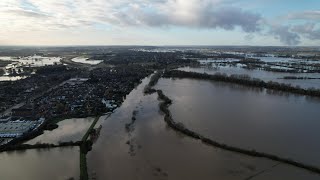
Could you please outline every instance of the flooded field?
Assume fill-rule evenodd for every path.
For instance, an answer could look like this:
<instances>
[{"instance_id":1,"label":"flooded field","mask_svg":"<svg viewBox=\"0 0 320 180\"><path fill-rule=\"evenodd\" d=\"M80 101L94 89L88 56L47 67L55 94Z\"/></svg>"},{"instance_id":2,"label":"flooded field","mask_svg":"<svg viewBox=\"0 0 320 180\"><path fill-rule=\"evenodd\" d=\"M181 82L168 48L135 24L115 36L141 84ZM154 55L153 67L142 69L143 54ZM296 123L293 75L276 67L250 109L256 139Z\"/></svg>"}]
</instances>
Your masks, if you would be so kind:
<instances>
[{"instance_id":1,"label":"flooded field","mask_svg":"<svg viewBox=\"0 0 320 180\"><path fill-rule=\"evenodd\" d=\"M264 62L272 62L272 63L276 62L293 63L309 63L307 64L316 63L320 63L320 61L304 59L300 59L284 57L277 57L273 56L259 57L253 56L253 58L255 58L259 59Z\"/></svg>"},{"instance_id":2,"label":"flooded field","mask_svg":"<svg viewBox=\"0 0 320 180\"><path fill-rule=\"evenodd\" d=\"M6 152L0 153L0 169L1 179L6 180L24 180L28 179L37 180L65 180L73 178L78 179L80 174L79 169L79 148L55 148L53 149L30 150L22 151Z\"/></svg>"},{"instance_id":3,"label":"flooded field","mask_svg":"<svg viewBox=\"0 0 320 180\"><path fill-rule=\"evenodd\" d=\"M294 86L299 86L303 88L315 88L320 89L320 79L282 79L286 76L308 77L315 78L320 78L320 74L318 73L293 73L277 72L273 72L261 70L251 70L240 67L232 66L219 66L216 68L212 67L208 67L202 66L204 67L198 67L194 68L192 67L187 67L179 68L179 70L191 72L205 73L210 74L220 73L224 73L228 75L234 74L241 75L245 74L248 75L253 78L257 78L266 81L266 82L271 81L288 84L290 84Z\"/></svg>"},{"instance_id":4,"label":"flooded field","mask_svg":"<svg viewBox=\"0 0 320 180\"><path fill-rule=\"evenodd\" d=\"M87 64L94 65L98 64L102 62L102 60L89 60L89 58L81 57L78 57L74 58L70 61L81 63Z\"/></svg>"},{"instance_id":5,"label":"flooded field","mask_svg":"<svg viewBox=\"0 0 320 180\"><path fill-rule=\"evenodd\" d=\"M94 118L73 118L75 119L70 119L64 120L58 123L58 128L51 131L46 131L41 135L37 137L26 142L26 144L47 143L54 144L58 144L59 142L80 141L83 136L88 129L92 122L93 122Z\"/></svg>"},{"instance_id":6,"label":"flooded field","mask_svg":"<svg viewBox=\"0 0 320 180\"><path fill-rule=\"evenodd\" d=\"M248 87L226 83L215 82L184 79L181 80L161 79L156 88L162 89L167 96L173 100L173 104L169 108L175 121L183 123L188 128L217 141L231 145L248 149L254 149L261 152L265 152L317 166L320 166L320 144L317 139L320 134L318 128L320 126L319 115L320 99L271 91L263 89Z\"/></svg>"},{"instance_id":7,"label":"flooded field","mask_svg":"<svg viewBox=\"0 0 320 180\"><path fill-rule=\"evenodd\" d=\"M280 179L318 179L319 176L297 168L277 163L266 159L254 158L208 146L200 142L176 132L166 125L163 119L163 115L159 110L157 95L144 95L142 91L148 80L144 80L142 84L140 85L128 95L124 103L107 119L103 121L101 133L99 138L93 146L93 150L89 152L87 156L89 177L93 179L120 179L124 180L145 179L184 179L188 180L199 179L212 179L233 180L253 178L260 180L269 178ZM162 79L159 88L166 87ZM173 91L175 89L174 84L172 84ZM196 86L190 89L196 89Z\"/></svg>"},{"instance_id":8,"label":"flooded field","mask_svg":"<svg viewBox=\"0 0 320 180\"><path fill-rule=\"evenodd\" d=\"M49 65L59 64L61 59L63 58L59 57L47 57L35 55L34 56L18 57L6 56L2 56L1 55L0 60L9 61L13 61L2 69L4 70L4 75L0 76L0 81L14 81L26 78L26 77L28 77L23 75L24 71L24 68L37 67L39 67Z\"/></svg>"},{"instance_id":9,"label":"flooded field","mask_svg":"<svg viewBox=\"0 0 320 180\"><path fill-rule=\"evenodd\" d=\"M60 63L61 57L47 57L36 55L33 56L19 57L4 56L0 57L1 60L11 61L15 61L13 63L8 65L7 67L9 68L19 66L27 66L38 67L48 65L53 65L56 63Z\"/></svg>"},{"instance_id":10,"label":"flooded field","mask_svg":"<svg viewBox=\"0 0 320 180\"><path fill-rule=\"evenodd\" d=\"M25 76L0 76L0 81L17 81L18 80L28 78Z\"/></svg>"}]
</instances>

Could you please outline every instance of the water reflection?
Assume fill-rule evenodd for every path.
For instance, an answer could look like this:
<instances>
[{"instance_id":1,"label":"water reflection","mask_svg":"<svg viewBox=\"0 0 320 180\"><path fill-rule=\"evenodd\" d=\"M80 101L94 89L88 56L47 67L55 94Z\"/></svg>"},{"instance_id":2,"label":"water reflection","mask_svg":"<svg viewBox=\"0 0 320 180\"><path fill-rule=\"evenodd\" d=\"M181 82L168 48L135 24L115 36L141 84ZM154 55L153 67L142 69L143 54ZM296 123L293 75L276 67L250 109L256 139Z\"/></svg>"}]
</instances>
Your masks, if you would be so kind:
<instances>
[{"instance_id":1,"label":"water reflection","mask_svg":"<svg viewBox=\"0 0 320 180\"><path fill-rule=\"evenodd\" d=\"M79 148L56 148L48 150L43 149L41 150L34 150L7 152L0 153L0 179L9 180L24 180L28 179L37 180L64 180L72 178L78 179L79 175Z\"/></svg>"},{"instance_id":2,"label":"water reflection","mask_svg":"<svg viewBox=\"0 0 320 180\"><path fill-rule=\"evenodd\" d=\"M124 180L141 179L184 179L188 180L201 179L215 179L232 180L245 179L258 172L268 169L276 164L276 162L258 158L253 158L211 147L190 138L180 133L176 132L166 125L163 119L163 115L159 111L157 95L143 95L142 90L147 81L143 81L143 83L129 94L122 106L105 121L103 122L100 137L94 145L92 150L87 156L88 162L89 174L92 179L120 179ZM311 173L291 167L290 167L281 174L275 175L281 179L285 179L290 176L291 172L295 171L305 176L309 179L316 179L320 177ZM132 125L132 115L135 110L137 112L135 121ZM132 127L131 131L127 131L125 127L129 122ZM178 87L182 84L169 84ZM267 172L273 174L273 169ZM189 88L196 89L198 88L195 86ZM185 87L190 87L186 84ZM181 98L181 96L176 97Z\"/></svg>"},{"instance_id":3,"label":"water reflection","mask_svg":"<svg viewBox=\"0 0 320 180\"><path fill-rule=\"evenodd\" d=\"M157 88L163 89L165 94L169 96L174 102L170 109L173 117L175 121L182 122L186 127L218 141L232 145L241 147L270 153L304 162L310 164L320 166L320 143L316 140L320 136L318 129L320 125L318 118L320 114L319 109L320 103L319 99L308 100L303 96L294 95L270 90L256 91L246 87L239 88L240 85L231 85L227 83L214 83L206 81L201 81L185 79L179 80L161 79L158 84Z\"/></svg>"},{"instance_id":4,"label":"water reflection","mask_svg":"<svg viewBox=\"0 0 320 180\"><path fill-rule=\"evenodd\" d=\"M88 118L77 118L64 120L58 123L59 127L58 128L51 131L46 131L41 135L33 139L26 142L26 144L47 143L56 144L60 142L79 141L88 129L93 121L95 119L90 117Z\"/></svg>"},{"instance_id":5,"label":"water reflection","mask_svg":"<svg viewBox=\"0 0 320 180\"><path fill-rule=\"evenodd\" d=\"M246 74L253 78L257 78L266 81L266 82L271 81L288 84L290 84L294 86L299 86L303 88L312 88L312 87L320 89L320 79L282 79L286 76L310 77L315 78L320 78L320 73L293 73L273 72L261 70L251 70L245 69L241 67L229 66L224 66L220 67L219 65L219 68L215 68L197 67L198 68L189 67L179 68L179 70L190 72L194 72L211 74L220 73L224 73L228 75L235 74L239 75Z\"/></svg>"},{"instance_id":6,"label":"water reflection","mask_svg":"<svg viewBox=\"0 0 320 180\"><path fill-rule=\"evenodd\" d=\"M94 65L101 63L103 60L89 60L89 58L81 57L76 57L74 58L70 61L74 61L75 62L87 64Z\"/></svg>"}]
</instances>

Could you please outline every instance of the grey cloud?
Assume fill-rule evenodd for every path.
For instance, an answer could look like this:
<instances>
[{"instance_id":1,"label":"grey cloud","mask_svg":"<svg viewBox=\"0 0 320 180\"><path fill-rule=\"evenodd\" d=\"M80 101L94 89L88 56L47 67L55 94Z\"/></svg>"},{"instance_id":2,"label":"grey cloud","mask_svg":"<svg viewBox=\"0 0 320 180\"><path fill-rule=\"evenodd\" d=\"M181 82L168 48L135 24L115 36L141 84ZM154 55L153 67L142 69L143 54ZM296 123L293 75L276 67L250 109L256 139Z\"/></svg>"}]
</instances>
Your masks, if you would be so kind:
<instances>
[{"instance_id":1,"label":"grey cloud","mask_svg":"<svg viewBox=\"0 0 320 180\"><path fill-rule=\"evenodd\" d=\"M320 19L320 12L319 10L317 11L307 11L295 13L292 13L287 16L287 19L296 20L310 20L319 21Z\"/></svg>"},{"instance_id":2,"label":"grey cloud","mask_svg":"<svg viewBox=\"0 0 320 180\"><path fill-rule=\"evenodd\" d=\"M292 28L292 31L300 34L305 36L307 38L313 40L320 40L320 29L316 29L316 24L312 23L306 23L308 24L301 25L297 25Z\"/></svg>"},{"instance_id":3,"label":"grey cloud","mask_svg":"<svg viewBox=\"0 0 320 180\"><path fill-rule=\"evenodd\" d=\"M255 32L260 30L259 26L262 19L260 15L243 10L239 8L229 8L225 7L221 8L215 8L210 6L199 10L197 15L195 13L196 19L192 20L186 19L189 17L176 17L171 14L165 14L157 11L151 12L147 12L142 9L131 9L126 12L122 12L122 16L118 16L119 21L126 23L124 24L135 25L144 25L153 27L162 26L177 26L197 28L207 28L211 29L220 28L227 30L232 30L236 28L236 27L240 27L243 31L248 32ZM131 20L129 24L128 17L129 15Z\"/></svg>"},{"instance_id":4,"label":"grey cloud","mask_svg":"<svg viewBox=\"0 0 320 180\"><path fill-rule=\"evenodd\" d=\"M280 41L281 42L288 45L296 45L300 43L300 37L297 33L290 31L290 27L288 26L273 26L272 29L270 33L275 36L275 38L279 39Z\"/></svg>"},{"instance_id":5,"label":"grey cloud","mask_svg":"<svg viewBox=\"0 0 320 180\"><path fill-rule=\"evenodd\" d=\"M313 11L309 10L311 11L306 11L291 13L285 16L281 17L280 18L280 22L281 20L283 24L288 24L286 25L276 25L276 26L265 24L271 28L271 31L272 32L268 33L273 35L283 43L289 45L296 45L300 43L301 42L300 38L304 38L312 40L320 40L320 29L316 27L318 26L317 25L320 21L320 10L315 10ZM293 21L294 22L300 22L299 24L291 24L289 23ZM302 22L306 22L302 24L301 22Z\"/></svg>"},{"instance_id":6,"label":"grey cloud","mask_svg":"<svg viewBox=\"0 0 320 180\"><path fill-rule=\"evenodd\" d=\"M22 5L14 5L6 7L0 7L0 14L8 19L13 23L2 22L2 25L6 25L7 29L13 29L29 27L36 29L63 29L87 26L92 26L99 24L111 25L117 27L172 27L180 27L202 29L216 29L233 30L238 28L247 33L246 38L250 39L256 34L266 34L274 37L280 40L283 44L294 45L299 44L302 38L307 38L313 40L320 40L320 29L316 27L320 21L320 11L307 11L288 14L285 18L281 17L285 22L279 22L286 25L273 25L270 23L259 14L251 12L239 7L234 7L236 0L89 0L80 0L74 1L66 0L62 0L58 2L54 0L41 1L35 0L29 0L30 4L35 8L27 9ZM313 24L295 25L290 25L291 20L299 23L304 22L313 22Z\"/></svg>"},{"instance_id":7,"label":"grey cloud","mask_svg":"<svg viewBox=\"0 0 320 180\"><path fill-rule=\"evenodd\" d=\"M238 27L245 32L255 32L259 31L261 16L257 14L234 7L230 7L224 4L222 5L211 0L192 0L188 1L178 0L155 0L151 1L143 0L120 0L122 1L108 0L78 1L71 3L65 0L58 3L52 0L46 3L34 0L30 0L30 4L35 7L36 11L20 8L16 8L7 10L7 14L12 14L12 17L31 18L36 21L39 19L38 25L57 26L56 28L65 28L77 26L89 26L98 23L109 24L117 26L139 26L162 27L178 26L180 27L206 29L214 29L219 28L227 30L233 30Z\"/></svg>"},{"instance_id":8,"label":"grey cloud","mask_svg":"<svg viewBox=\"0 0 320 180\"><path fill-rule=\"evenodd\" d=\"M304 23L306 24L296 25L285 25L287 26L282 25L270 26L271 28L269 34L273 35L274 37L278 39L283 43L287 45L296 45L300 43L301 43L301 38L306 38L312 40L320 40L320 29L318 28L317 27L315 23Z\"/></svg>"},{"instance_id":9,"label":"grey cloud","mask_svg":"<svg viewBox=\"0 0 320 180\"><path fill-rule=\"evenodd\" d=\"M251 13L238 8L228 8L224 7L215 11L210 11L202 12L204 13L199 16L201 17L199 21L200 22L199 27L214 28L222 28L226 30L233 30L236 26L240 27L246 32L252 32L259 31L259 23L262 17L258 14Z\"/></svg>"}]
</instances>

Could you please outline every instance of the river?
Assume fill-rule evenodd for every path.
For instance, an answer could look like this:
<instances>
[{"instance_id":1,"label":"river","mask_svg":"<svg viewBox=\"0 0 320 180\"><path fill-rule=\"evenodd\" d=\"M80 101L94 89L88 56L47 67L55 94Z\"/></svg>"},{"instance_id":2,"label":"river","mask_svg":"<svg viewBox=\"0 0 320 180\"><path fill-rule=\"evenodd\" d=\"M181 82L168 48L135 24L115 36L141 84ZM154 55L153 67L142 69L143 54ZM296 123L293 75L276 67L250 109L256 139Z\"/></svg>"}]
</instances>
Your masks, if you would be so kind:
<instances>
[{"instance_id":1,"label":"river","mask_svg":"<svg viewBox=\"0 0 320 180\"><path fill-rule=\"evenodd\" d=\"M199 141L195 140L173 130L167 126L163 119L163 115L159 110L159 102L156 94L148 95L144 95L142 91L149 79L145 79L139 86L128 95L125 101L107 120L103 121L99 139L93 146L93 150L88 153L87 158L89 175L91 179L120 179L124 180L145 179L183 179L187 180L202 179L213 179L230 180L247 179L254 176L257 180L272 179L319 179L318 175L311 173L307 171L261 158L255 158L231 152L205 145ZM184 91L195 93L187 96L195 96L203 91L197 92L198 86L189 80L182 83L173 83L169 81L161 80L157 88L163 88L170 95L170 91L178 93L186 88L191 88ZM176 98L173 98L174 105L179 104L180 108L206 105L204 101L188 102L191 104L181 104L175 102ZM236 128L238 124L233 124L229 122L229 128L224 129L236 142L238 138L230 128L231 127ZM198 116L207 116L204 114L196 114L192 115L193 111L189 109L189 113L185 114L190 116L189 120L197 121L191 117ZM214 95L205 94L208 99ZM208 107L206 111L201 112L210 114ZM206 91L211 91L210 86L208 86ZM135 120L131 119L134 113ZM244 88L242 93L246 93ZM178 94L177 98L182 98ZM253 93L249 90L248 94Z\"/></svg>"},{"instance_id":2,"label":"river","mask_svg":"<svg viewBox=\"0 0 320 180\"><path fill-rule=\"evenodd\" d=\"M175 121L183 123L188 128L217 141L231 145L248 149L254 149L261 152L265 152L292 159L302 162L320 167L320 144L318 140L320 123L319 119L320 113L319 109L320 105L320 99L278 92L226 83L186 79L179 80L161 79L156 87L162 89L167 96L173 100L173 104L169 108Z\"/></svg>"},{"instance_id":3,"label":"river","mask_svg":"<svg viewBox=\"0 0 320 180\"><path fill-rule=\"evenodd\" d=\"M218 66L218 68L213 68L211 67L209 68L205 66L199 67L187 67L179 68L179 70L184 71L191 72L204 73L211 74L220 73L224 73L228 75L236 74L237 75L248 75L253 78L257 78L262 80L266 82L271 81L288 84L290 84L294 86L299 86L306 89L311 88L315 88L320 89L320 79L282 79L286 76L306 77L313 78L320 78L320 73L291 73L279 72L275 72L260 70L257 69L251 70L236 66L230 66L226 65L228 66Z\"/></svg>"}]
</instances>

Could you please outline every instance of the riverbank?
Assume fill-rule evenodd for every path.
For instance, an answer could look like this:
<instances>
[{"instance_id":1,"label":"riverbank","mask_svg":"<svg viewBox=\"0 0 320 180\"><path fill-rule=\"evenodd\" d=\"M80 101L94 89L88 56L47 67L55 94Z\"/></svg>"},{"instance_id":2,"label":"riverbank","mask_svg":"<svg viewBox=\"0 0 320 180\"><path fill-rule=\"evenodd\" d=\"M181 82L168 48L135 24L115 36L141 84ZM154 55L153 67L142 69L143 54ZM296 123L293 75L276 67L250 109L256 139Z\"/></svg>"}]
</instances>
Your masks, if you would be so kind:
<instances>
[{"instance_id":1,"label":"riverbank","mask_svg":"<svg viewBox=\"0 0 320 180\"><path fill-rule=\"evenodd\" d=\"M89 150L90 151L92 148L93 143L90 139L89 141L88 139L90 135L93 131L95 126L99 120L100 118L100 116L99 116L95 118L95 119L90 126L80 142L81 142L80 147L80 180L87 180L89 179L88 174L87 165L87 161L86 156ZM109 114L106 118L107 118L111 115Z\"/></svg>"},{"instance_id":2,"label":"riverbank","mask_svg":"<svg viewBox=\"0 0 320 180\"><path fill-rule=\"evenodd\" d=\"M144 90L144 94L151 94L156 92L156 90L151 88L156 85L163 74L163 70L160 71L158 71L153 74L150 79L149 83L145 86Z\"/></svg>"}]
</instances>

